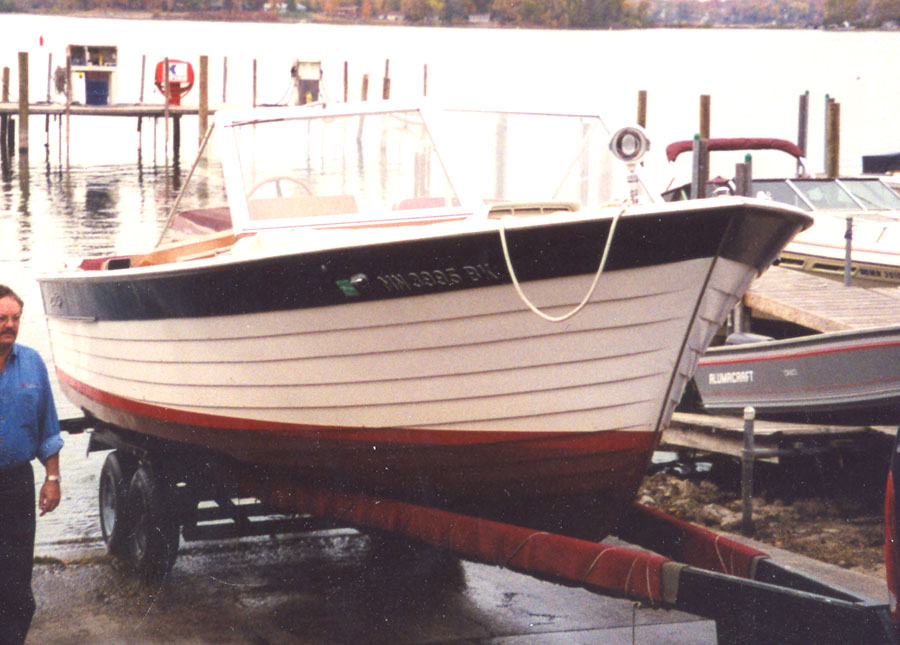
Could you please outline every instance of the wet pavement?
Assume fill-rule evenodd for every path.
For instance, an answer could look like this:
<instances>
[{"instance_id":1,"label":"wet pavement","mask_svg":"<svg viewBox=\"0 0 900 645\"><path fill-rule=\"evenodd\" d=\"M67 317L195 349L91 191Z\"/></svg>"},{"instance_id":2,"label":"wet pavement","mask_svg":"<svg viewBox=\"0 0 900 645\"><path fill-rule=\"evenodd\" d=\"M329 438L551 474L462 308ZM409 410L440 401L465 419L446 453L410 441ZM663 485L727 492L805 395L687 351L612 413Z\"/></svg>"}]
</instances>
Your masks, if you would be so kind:
<instances>
[{"instance_id":1,"label":"wet pavement","mask_svg":"<svg viewBox=\"0 0 900 645\"><path fill-rule=\"evenodd\" d=\"M87 643L154 644L222 643L275 644L314 643L659 643L716 643L715 623L679 612L654 608L540 580L499 567L465 562L434 549L407 549L408 543L379 543L352 531L333 531L301 536L183 544L171 576L160 590L141 585L123 565L108 556L100 541L57 546L53 556L45 546L35 569L34 587L38 608L27 645L71 645Z\"/></svg>"},{"instance_id":2,"label":"wet pavement","mask_svg":"<svg viewBox=\"0 0 900 645\"><path fill-rule=\"evenodd\" d=\"M39 519L34 588L38 608L27 645L160 644L430 643L554 644L558 643L651 644L717 643L715 622L680 612L655 608L541 580L499 567L463 561L434 549L412 548L407 542L373 540L350 529L272 538L183 543L170 577L161 588L146 588L123 564L108 556L99 534L96 500L98 475L105 453L85 455L86 435L70 435L63 464L63 507ZM811 576L880 602L887 599L885 580L849 571L732 535L771 555L778 561Z\"/></svg>"}]
</instances>

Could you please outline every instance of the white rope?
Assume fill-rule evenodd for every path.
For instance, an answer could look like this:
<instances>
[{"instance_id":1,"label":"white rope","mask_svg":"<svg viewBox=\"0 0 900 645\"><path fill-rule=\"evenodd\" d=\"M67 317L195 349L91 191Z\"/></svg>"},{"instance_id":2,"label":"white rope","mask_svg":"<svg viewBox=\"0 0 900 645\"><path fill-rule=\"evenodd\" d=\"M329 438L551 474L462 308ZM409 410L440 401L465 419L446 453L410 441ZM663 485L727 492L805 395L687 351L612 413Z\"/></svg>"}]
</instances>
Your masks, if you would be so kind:
<instances>
[{"instance_id":1,"label":"white rope","mask_svg":"<svg viewBox=\"0 0 900 645\"><path fill-rule=\"evenodd\" d=\"M505 221L512 215L507 215L501 218L499 230L503 252L509 274L519 297L530 310L542 318L550 322L561 322L567 320L582 310L593 295L604 269L611 246L613 235L619 219L627 209L629 204L625 203L613 218L599 266L589 290L580 304L566 314L557 317L551 316L539 310L528 298L524 292L516 276L509 253L506 237L506 230Z\"/></svg>"}]
</instances>

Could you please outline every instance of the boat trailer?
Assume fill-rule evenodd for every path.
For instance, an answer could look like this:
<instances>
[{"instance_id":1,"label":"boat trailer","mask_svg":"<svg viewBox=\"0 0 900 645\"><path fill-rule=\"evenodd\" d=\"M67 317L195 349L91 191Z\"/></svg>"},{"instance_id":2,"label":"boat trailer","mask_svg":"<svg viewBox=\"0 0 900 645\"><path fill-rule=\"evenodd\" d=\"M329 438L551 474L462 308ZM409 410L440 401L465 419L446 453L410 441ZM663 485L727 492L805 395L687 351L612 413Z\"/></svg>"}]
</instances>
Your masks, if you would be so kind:
<instances>
[{"instance_id":1,"label":"boat trailer","mask_svg":"<svg viewBox=\"0 0 900 645\"><path fill-rule=\"evenodd\" d=\"M466 559L499 566L547 580L715 620L720 644L835 643L900 644L900 635L892 622L888 605L831 585L777 563L765 552L635 502L618 526L615 537L599 543L379 497L303 485L291 477L242 466L211 453L188 453L181 447L97 422L81 424L93 428L88 452L112 449L100 477L101 523L110 552L132 562L142 572L165 576L174 563L180 535L186 540L304 531L327 527L351 527L364 532L397 536L450 551ZM130 552L121 544L122 524L127 520L130 533L139 535ZM131 463L130 489L121 472L108 470L112 460L118 468ZM226 531L221 523L204 532L203 521L229 519L233 526ZM271 518L275 513L291 515L260 522L251 521L250 513ZM234 501L252 499L251 505ZM229 473L225 479L213 473Z\"/></svg>"}]
</instances>

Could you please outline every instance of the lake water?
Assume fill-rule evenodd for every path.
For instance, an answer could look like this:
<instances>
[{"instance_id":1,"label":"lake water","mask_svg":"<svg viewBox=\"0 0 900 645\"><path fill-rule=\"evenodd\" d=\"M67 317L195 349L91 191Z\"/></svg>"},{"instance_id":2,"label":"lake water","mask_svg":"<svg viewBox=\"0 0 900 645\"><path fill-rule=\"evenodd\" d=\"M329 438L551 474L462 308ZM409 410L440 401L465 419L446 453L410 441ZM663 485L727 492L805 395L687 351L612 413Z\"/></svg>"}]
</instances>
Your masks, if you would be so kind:
<instances>
[{"instance_id":1,"label":"lake water","mask_svg":"<svg viewBox=\"0 0 900 645\"><path fill-rule=\"evenodd\" d=\"M253 99L253 59L257 59L257 103L278 103L290 90L290 67L294 60L322 60L324 97L343 97L343 69L348 64L350 99L358 99L364 73L370 77L370 96L379 96L386 63L389 59L392 97L421 97L427 65L427 95L439 100L566 106L601 111L611 130L635 120L638 90L648 91L648 123L658 175L668 174L661 156L668 142L691 138L698 129L700 94L711 96L713 136L767 136L796 139L798 96L810 94L809 155L814 172L823 169L825 96L841 103L841 170L858 173L862 155L900 151L900 87L891 61L900 60L900 33L739 30L570 31L142 21L31 16L3 14L0 67L10 67L13 100L17 86L17 52L29 52L31 101L46 100L48 70L63 64L67 44L116 45L119 51L116 101L134 104L140 96L144 66L144 101L163 102L151 81L152 68L166 56L196 62L200 54L209 56L211 104L250 104ZM198 145L195 120L183 119L181 168L165 166L164 123L145 121L139 136L134 119L72 117L68 166L60 146L60 124L52 120L45 132L45 117L32 117L28 164L15 157L0 173L0 282L9 284L27 300L20 341L38 348L53 368L35 275L85 255L151 248ZM98 475L104 455L85 456L86 435L68 436L62 459L64 500L59 510L38 520L38 552L52 552L61 542L99 539L96 505ZM754 154L754 174L792 173L793 162ZM730 174L742 154L715 162L713 173ZM77 415L77 411L58 395L61 417ZM688 160L675 171L689 178ZM183 100L196 104L196 91Z\"/></svg>"}]
</instances>

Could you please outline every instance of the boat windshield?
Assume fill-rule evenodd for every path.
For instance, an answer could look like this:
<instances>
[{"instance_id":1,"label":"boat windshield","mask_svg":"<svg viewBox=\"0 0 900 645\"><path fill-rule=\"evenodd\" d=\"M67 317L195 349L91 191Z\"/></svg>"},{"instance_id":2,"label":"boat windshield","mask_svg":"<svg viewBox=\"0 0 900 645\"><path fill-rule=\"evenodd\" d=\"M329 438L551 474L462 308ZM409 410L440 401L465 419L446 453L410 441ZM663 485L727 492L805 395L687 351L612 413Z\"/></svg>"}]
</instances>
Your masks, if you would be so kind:
<instances>
[{"instance_id":1,"label":"boat windshield","mask_svg":"<svg viewBox=\"0 0 900 645\"><path fill-rule=\"evenodd\" d=\"M759 196L788 204L806 211L811 211L814 207L796 190L795 190L790 182L785 180L754 180L752 183L752 195Z\"/></svg>"},{"instance_id":2,"label":"boat windshield","mask_svg":"<svg viewBox=\"0 0 900 645\"><path fill-rule=\"evenodd\" d=\"M851 211L867 210L865 211L900 210L900 196L877 178L846 178L844 179L802 179L780 180L754 180L753 185L755 193L763 192L769 198L808 210Z\"/></svg>"},{"instance_id":3,"label":"boat windshield","mask_svg":"<svg viewBox=\"0 0 900 645\"><path fill-rule=\"evenodd\" d=\"M465 110L437 111L415 109L385 112L334 114L308 109L293 116L231 123L239 180L246 206L245 222L235 202L232 180L228 180L233 217L243 229L290 225L289 220L319 216L335 216L365 213L365 217L401 218L418 216L410 210L473 212L492 202L568 201L584 204L607 201L611 196L611 155L608 149L609 133L597 116L504 113Z\"/></svg>"},{"instance_id":4,"label":"boat windshield","mask_svg":"<svg viewBox=\"0 0 900 645\"><path fill-rule=\"evenodd\" d=\"M625 182L615 183L614 174L623 167L615 161L609 149L610 133L598 116L473 111L457 110L447 112L445 134L442 150L453 163L453 170L464 177L466 187L483 201L567 201L589 206L605 202L615 197L613 186L624 186Z\"/></svg>"},{"instance_id":5,"label":"boat windshield","mask_svg":"<svg viewBox=\"0 0 900 645\"><path fill-rule=\"evenodd\" d=\"M840 179L841 183L868 209L877 210L900 210L900 196L886 184L877 178L861 179Z\"/></svg>"}]
</instances>

